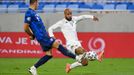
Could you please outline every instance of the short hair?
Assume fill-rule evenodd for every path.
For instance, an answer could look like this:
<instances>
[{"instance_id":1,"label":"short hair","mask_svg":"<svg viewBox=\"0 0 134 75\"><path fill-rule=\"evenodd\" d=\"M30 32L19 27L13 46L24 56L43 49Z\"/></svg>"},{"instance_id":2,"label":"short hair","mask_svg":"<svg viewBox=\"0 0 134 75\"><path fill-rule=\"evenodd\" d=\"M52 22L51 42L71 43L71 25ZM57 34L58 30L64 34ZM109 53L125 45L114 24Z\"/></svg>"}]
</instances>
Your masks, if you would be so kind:
<instances>
[{"instance_id":1,"label":"short hair","mask_svg":"<svg viewBox=\"0 0 134 75\"><path fill-rule=\"evenodd\" d=\"M64 14L68 11L72 12L71 9L67 8L64 10Z\"/></svg>"},{"instance_id":2,"label":"short hair","mask_svg":"<svg viewBox=\"0 0 134 75\"><path fill-rule=\"evenodd\" d=\"M38 0L30 0L30 4L32 4Z\"/></svg>"}]
</instances>

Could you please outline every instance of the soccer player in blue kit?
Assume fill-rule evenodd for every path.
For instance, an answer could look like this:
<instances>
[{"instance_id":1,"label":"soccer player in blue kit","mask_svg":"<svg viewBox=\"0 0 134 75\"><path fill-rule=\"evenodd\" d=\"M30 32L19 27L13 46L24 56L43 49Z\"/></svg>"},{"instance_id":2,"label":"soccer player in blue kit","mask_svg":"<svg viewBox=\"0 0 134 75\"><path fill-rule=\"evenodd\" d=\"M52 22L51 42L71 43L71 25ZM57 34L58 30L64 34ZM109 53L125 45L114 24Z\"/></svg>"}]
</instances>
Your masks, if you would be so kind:
<instances>
[{"instance_id":1,"label":"soccer player in blue kit","mask_svg":"<svg viewBox=\"0 0 134 75\"><path fill-rule=\"evenodd\" d=\"M33 66L29 68L29 72L33 75L37 75L37 73L36 69L40 66L47 62L48 60L52 58L52 53L51 49L53 48L57 48L60 52L66 56L70 57L74 59L78 58L77 57L77 56L70 52L60 44L61 43L56 42L54 38L50 37L49 36L46 30L41 18L40 17L36 12L35 10L37 9L38 5L38 0L30 0L30 6L28 10L26 11L25 15L24 24L24 28L25 32L29 35L30 39L33 40L36 38L36 39L39 43L41 46L43 50L46 54L46 55L39 59L39 61L33 65Z\"/></svg>"}]
</instances>

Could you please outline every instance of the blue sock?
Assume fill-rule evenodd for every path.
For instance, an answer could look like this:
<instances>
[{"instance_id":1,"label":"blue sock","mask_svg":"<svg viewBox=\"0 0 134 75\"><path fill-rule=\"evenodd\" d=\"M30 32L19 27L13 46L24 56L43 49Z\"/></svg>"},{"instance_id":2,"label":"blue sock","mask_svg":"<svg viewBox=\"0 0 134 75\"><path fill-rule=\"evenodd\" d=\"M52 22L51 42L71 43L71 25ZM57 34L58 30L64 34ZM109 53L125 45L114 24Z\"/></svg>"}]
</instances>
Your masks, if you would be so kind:
<instances>
[{"instance_id":1,"label":"blue sock","mask_svg":"<svg viewBox=\"0 0 134 75\"><path fill-rule=\"evenodd\" d=\"M37 68L45 63L50 59L52 58L52 56L46 55L42 57L34 66Z\"/></svg>"},{"instance_id":2,"label":"blue sock","mask_svg":"<svg viewBox=\"0 0 134 75\"><path fill-rule=\"evenodd\" d=\"M63 54L66 56L70 57L75 59L76 55L70 52L68 51L70 50L68 50L64 47L61 45L60 44L58 50Z\"/></svg>"}]
</instances>

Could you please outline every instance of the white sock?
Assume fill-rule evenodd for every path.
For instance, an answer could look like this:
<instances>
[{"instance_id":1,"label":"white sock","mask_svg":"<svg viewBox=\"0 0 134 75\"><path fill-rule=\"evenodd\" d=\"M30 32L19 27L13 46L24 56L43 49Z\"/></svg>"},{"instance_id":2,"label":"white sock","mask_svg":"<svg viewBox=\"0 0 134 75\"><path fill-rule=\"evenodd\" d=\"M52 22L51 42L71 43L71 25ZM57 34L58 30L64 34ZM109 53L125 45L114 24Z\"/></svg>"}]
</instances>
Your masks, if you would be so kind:
<instances>
[{"instance_id":1,"label":"white sock","mask_svg":"<svg viewBox=\"0 0 134 75\"><path fill-rule=\"evenodd\" d=\"M79 60L79 56L77 54L75 60L78 61Z\"/></svg>"},{"instance_id":2,"label":"white sock","mask_svg":"<svg viewBox=\"0 0 134 75\"><path fill-rule=\"evenodd\" d=\"M72 69L76 67L82 66L82 64L78 62L75 62L71 64L70 69Z\"/></svg>"},{"instance_id":3,"label":"white sock","mask_svg":"<svg viewBox=\"0 0 134 75\"><path fill-rule=\"evenodd\" d=\"M75 59L77 60L75 61L81 62L82 60L81 59L83 56L83 54L79 54L81 55L77 55Z\"/></svg>"}]
</instances>

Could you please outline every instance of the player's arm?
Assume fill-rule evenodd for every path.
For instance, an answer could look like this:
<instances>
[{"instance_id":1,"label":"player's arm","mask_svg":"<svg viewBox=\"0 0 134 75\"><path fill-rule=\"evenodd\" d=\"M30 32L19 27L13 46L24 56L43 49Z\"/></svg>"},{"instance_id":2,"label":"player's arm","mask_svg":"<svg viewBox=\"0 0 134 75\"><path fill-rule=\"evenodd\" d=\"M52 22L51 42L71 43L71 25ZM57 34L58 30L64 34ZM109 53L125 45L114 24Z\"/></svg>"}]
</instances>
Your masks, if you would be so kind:
<instances>
[{"instance_id":1,"label":"player's arm","mask_svg":"<svg viewBox=\"0 0 134 75\"><path fill-rule=\"evenodd\" d=\"M76 16L76 21L79 21L85 19L93 19L95 21L99 21L99 20L96 16L92 15L82 15L77 17Z\"/></svg>"},{"instance_id":2,"label":"player's arm","mask_svg":"<svg viewBox=\"0 0 134 75\"><path fill-rule=\"evenodd\" d=\"M49 27L48 30L49 36L55 38L53 31L57 28L60 27L61 23L60 21L55 24Z\"/></svg>"},{"instance_id":3,"label":"player's arm","mask_svg":"<svg viewBox=\"0 0 134 75\"><path fill-rule=\"evenodd\" d=\"M31 40L34 40L35 36L34 37L33 33L30 28L28 23L24 23L24 31L29 35Z\"/></svg>"}]
</instances>

